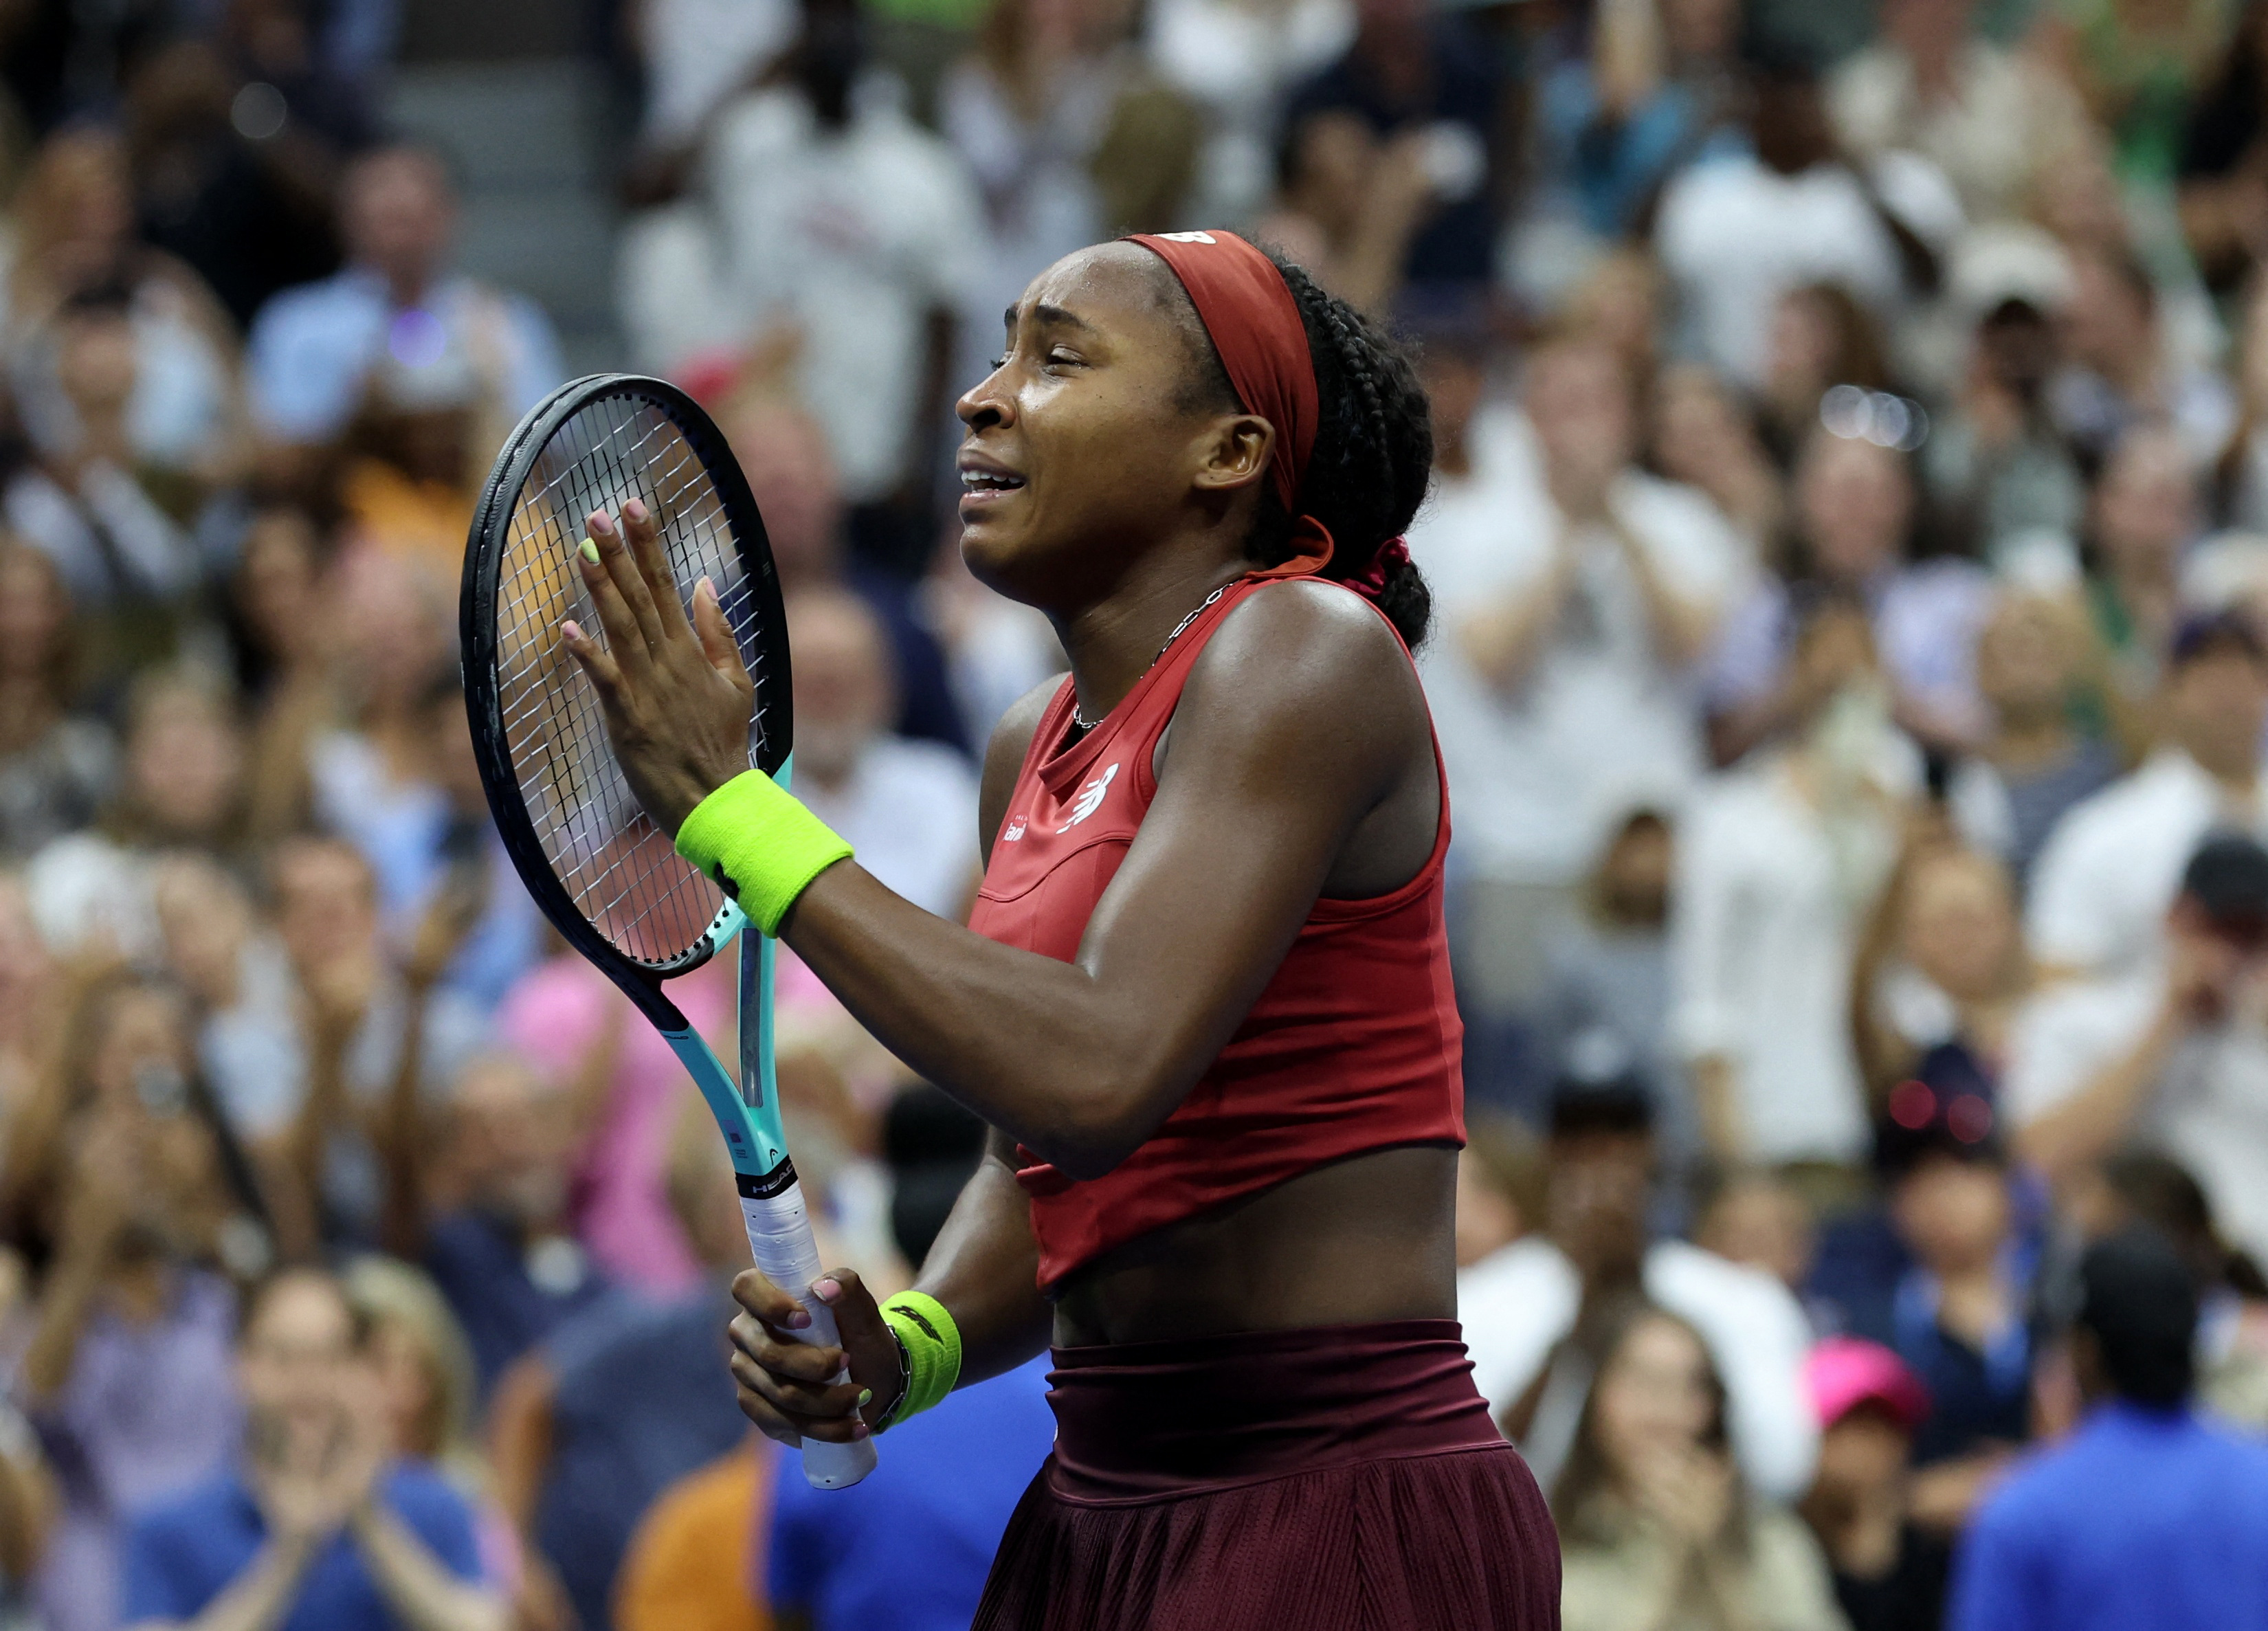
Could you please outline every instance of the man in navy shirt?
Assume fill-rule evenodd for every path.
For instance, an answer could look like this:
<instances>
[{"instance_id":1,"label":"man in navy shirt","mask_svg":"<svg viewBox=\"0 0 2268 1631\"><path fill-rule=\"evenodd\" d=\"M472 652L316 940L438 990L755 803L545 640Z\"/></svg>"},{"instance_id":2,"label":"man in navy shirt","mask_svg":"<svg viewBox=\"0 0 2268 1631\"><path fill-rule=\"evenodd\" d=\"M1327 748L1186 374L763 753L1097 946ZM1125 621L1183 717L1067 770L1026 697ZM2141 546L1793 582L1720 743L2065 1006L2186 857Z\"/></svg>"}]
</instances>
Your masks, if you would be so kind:
<instances>
[{"instance_id":1,"label":"man in navy shirt","mask_svg":"<svg viewBox=\"0 0 2268 1631\"><path fill-rule=\"evenodd\" d=\"M425 1631L501 1631L506 1617L503 1599L481 1583L472 1516L467 1502L428 1468L394 1460L364 1330L330 1274L305 1268L278 1274L251 1303L240 1342L239 1371L249 1426L242 1465L144 1515L131 1530L125 1554L125 1622L141 1631L178 1627L188 1631L378 1631L409 1624Z\"/></svg>"},{"instance_id":2,"label":"man in navy shirt","mask_svg":"<svg viewBox=\"0 0 2268 1631\"><path fill-rule=\"evenodd\" d=\"M2268 1631L2268 1444L2207 1421L2191 1408L2198 1296L2182 1258L2161 1235L2139 1225L2094 1245L2081 1262L2082 1305L2073 1337L2073 1362L2091 1410L2069 1437L2016 1472L1980 1511L1957 1556L1948 1626L1964 1631Z\"/></svg>"}]
</instances>

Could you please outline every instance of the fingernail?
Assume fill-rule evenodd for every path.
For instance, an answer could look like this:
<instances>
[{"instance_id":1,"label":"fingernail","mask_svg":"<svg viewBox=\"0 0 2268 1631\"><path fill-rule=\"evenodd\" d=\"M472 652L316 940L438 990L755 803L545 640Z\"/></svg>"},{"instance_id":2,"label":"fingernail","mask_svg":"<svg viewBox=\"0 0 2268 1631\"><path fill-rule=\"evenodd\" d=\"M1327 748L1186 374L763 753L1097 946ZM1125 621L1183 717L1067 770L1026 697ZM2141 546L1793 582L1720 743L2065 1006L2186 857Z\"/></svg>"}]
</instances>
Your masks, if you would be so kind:
<instances>
[{"instance_id":1,"label":"fingernail","mask_svg":"<svg viewBox=\"0 0 2268 1631\"><path fill-rule=\"evenodd\" d=\"M709 598L714 601L717 593L711 579L705 574L697 580L696 587L696 595L705 594Z\"/></svg>"},{"instance_id":2,"label":"fingernail","mask_svg":"<svg viewBox=\"0 0 2268 1631\"><path fill-rule=\"evenodd\" d=\"M811 1316L807 1310L799 1307L783 1322L790 1329L800 1329L809 1326L812 1322Z\"/></svg>"},{"instance_id":3,"label":"fingernail","mask_svg":"<svg viewBox=\"0 0 2268 1631\"><path fill-rule=\"evenodd\" d=\"M840 1283L829 1279L822 1279L814 1283L813 1291L823 1302L831 1304L837 1301L843 1293Z\"/></svg>"},{"instance_id":4,"label":"fingernail","mask_svg":"<svg viewBox=\"0 0 2268 1631\"><path fill-rule=\"evenodd\" d=\"M585 560L593 565L598 564L600 558L598 546L591 537L587 536L580 542L579 553Z\"/></svg>"},{"instance_id":5,"label":"fingernail","mask_svg":"<svg viewBox=\"0 0 2268 1631\"><path fill-rule=\"evenodd\" d=\"M857 1401L859 1407L863 1408L871 1403L873 1397L873 1390L868 1388L861 1390Z\"/></svg>"},{"instance_id":6,"label":"fingernail","mask_svg":"<svg viewBox=\"0 0 2268 1631\"><path fill-rule=\"evenodd\" d=\"M853 1424L852 1435L853 1440L867 1438L872 1435L872 1429L865 1422L859 1421Z\"/></svg>"},{"instance_id":7,"label":"fingernail","mask_svg":"<svg viewBox=\"0 0 2268 1631\"><path fill-rule=\"evenodd\" d=\"M563 623L561 626L561 633L567 638L572 641L580 641L585 638L583 632L576 622L570 620Z\"/></svg>"},{"instance_id":8,"label":"fingernail","mask_svg":"<svg viewBox=\"0 0 2268 1631\"><path fill-rule=\"evenodd\" d=\"M647 508L639 498L633 497L627 500L622 506L622 513L626 520L635 522L644 522L647 518Z\"/></svg>"},{"instance_id":9,"label":"fingernail","mask_svg":"<svg viewBox=\"0 0 2268 1631\"><path fill-rule=\"evenodd\" d=\"M594 511L590 519L590 527L594 534L603 536L611 535L614 529L612 520L604 511Z\"/></svg>"}]
</instances>

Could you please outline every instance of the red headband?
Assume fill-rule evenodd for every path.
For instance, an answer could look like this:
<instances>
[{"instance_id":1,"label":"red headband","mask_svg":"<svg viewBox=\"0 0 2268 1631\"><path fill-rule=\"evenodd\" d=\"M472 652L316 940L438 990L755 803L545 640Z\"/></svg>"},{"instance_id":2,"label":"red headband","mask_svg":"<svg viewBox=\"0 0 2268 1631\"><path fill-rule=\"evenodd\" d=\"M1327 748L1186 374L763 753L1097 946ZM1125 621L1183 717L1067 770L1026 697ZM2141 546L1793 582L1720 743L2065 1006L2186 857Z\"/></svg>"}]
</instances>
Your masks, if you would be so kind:
<instances>
[{"instance_id":1,"label":"red headband","mask_svg":"<svg viewBox=\"0 0 2268 1631\"><path fill-rule=\"evenodd\" d=\"M1300 312L1280 271L1270 259L1244 239L1224 230L1133 235L1130 239L1161 258L1183 284L1222 361L1232 387L1246 411L1267 420L1277 432L1270 470L1272 484L1287 513L1299 516L1297 497L1313 446L1321 407L1314 365Z\"/></svg>"}]
</instances>

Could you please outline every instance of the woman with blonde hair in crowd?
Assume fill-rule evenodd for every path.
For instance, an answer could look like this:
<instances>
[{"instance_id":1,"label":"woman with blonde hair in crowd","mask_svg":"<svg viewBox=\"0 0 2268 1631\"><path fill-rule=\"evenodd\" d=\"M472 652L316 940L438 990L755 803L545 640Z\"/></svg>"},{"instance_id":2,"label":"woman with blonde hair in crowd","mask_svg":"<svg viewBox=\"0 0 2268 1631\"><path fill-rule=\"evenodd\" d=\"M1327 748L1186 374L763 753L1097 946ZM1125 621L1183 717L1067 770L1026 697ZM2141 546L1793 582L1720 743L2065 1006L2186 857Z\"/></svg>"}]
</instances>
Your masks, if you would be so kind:
<instances>
[{"instance_id":1,"label":"woman with blonde hair in crowd","mask_svg":"<svg viewBox=\"0 0 2268 1631\"><path fill-rule=\"evenodd\" d=\"M1562 1621L1565 1631L1847 1631L1818 1545L1796 1517L1748 1494L1727 1446L1726 1390L1713 1358L1692 1325L1659 1307L1634 1298L1602 1311L1596 1376L1551 1502L1562 1543Z\"/></svg>"},{"instance_id":2,"label":"woman with blonde hair in crowd","mask_svg":"<svg viewBox=\"0 0 2268 1631\"><path fill-rule=\"evenodd\" d=\"M475 1434L475 1376L471 1347L446 1302L426 1274L397 1258L370 1254L355 1259L341 1278L347 1301L370 1328L370 1349L398 1455L431 1463L473 1508L487 1582L509 1595L516 1590L522 1557L516 1530L495 1499L489 1460Z\"/></svg>"},{"instance_id":3,"label":"woman with blonde hair in crowd","mask_svg":"<svg viewBox=\"0 0 2268 1631\"><path fill-rule=\"evenodd\" d=\"M1879 1113L1894 1085L1912 1077L1929 1057L1956 1052L1964 1062L1963 1075L1988 1084L1997 1081L2012 1022L2034 983L2009 873L1999 860L1943 830L1924 827L1910 843L1885 886L1859 941L1852 969L1852 1015L1854 1044L1874 1111Z\"/></svg>"}]
</instances>

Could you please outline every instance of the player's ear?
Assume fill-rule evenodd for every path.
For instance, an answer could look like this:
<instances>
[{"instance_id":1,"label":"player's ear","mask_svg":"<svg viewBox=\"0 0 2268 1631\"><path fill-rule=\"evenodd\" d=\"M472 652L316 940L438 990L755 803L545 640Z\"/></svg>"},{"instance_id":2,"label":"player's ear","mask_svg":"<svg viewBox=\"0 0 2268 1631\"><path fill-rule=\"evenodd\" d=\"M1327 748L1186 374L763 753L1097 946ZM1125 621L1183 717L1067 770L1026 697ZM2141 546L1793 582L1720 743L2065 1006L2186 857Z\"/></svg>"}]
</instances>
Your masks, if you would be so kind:
<instances>
[{"instance_id":1,"label":"player's ear","mask_svg":"<svg viewBox=\"0 0 2268 1631\"><path fill-rule=\"evenodd\" d=\"M1251 415L1234 415L1216 419L1207 429L1198 448L1197 485L1201 490L1226 493L1259 482L1267 470L1272 452L1275 432L1268 421Z\"/></svg>"}]
</instances>

